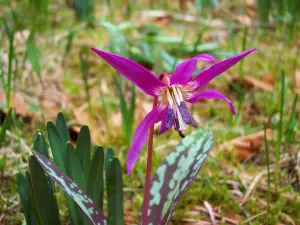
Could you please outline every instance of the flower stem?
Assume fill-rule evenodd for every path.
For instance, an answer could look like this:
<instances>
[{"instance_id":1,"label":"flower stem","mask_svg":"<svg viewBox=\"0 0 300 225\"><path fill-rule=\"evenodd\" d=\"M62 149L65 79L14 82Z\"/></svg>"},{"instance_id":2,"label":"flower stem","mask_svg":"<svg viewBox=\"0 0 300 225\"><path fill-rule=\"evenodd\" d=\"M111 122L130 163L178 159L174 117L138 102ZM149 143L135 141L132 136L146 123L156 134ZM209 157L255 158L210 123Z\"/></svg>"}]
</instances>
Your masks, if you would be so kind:
<instances>
[{"instance_id":1,"label":"flower stem","mask_svg":"<svg viewBox=\"0 0 300 225\"><path fill-rule=\"evenodd\" d=\"M151 175L152 159L153 143L154 125L154 124L150 127L149 131L148 144L147 161L146 176L144 193L143 214L142 213L143 218L142 219L143 223L141 224L145 225L147 224L148 214L149 203L150 193L150 181ZM157 105L158 101L158 97L154 97L153 104L153 110Z\"/></svg>"}]
</instances>

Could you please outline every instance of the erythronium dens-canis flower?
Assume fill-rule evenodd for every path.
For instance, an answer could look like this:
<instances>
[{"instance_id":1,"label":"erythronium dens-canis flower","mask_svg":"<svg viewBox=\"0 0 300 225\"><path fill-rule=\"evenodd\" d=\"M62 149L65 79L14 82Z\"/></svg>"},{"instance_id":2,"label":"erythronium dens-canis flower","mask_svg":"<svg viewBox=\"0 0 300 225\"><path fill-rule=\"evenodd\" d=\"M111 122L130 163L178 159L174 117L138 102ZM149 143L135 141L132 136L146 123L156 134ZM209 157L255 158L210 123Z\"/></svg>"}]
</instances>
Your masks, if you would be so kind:
<instances>
[{"instance_id":1,"label":"erythronium dens-canis flower","mask_svg":"<svg viewBox=\"0 0 300 225\"><path fill-rule=\"evenodd\" d=\"M208 99L215 98L223 100L228 104L233 114L237 114L231 101L216 90L208 90L200 91L213 79L227 70L250 53L256 50L255 48L247 50L232 57L219 62L212 56L208 54L201 54L194 57L179 64L171 75L166 73L162 73L159 78L142 66L135 62L115 54L103 51L96 48L91 49L100 56L118 72L131 81L145 93L156 98L161 96L161 102L153 110L148 113L140 123L135 131L127 157L126 161L127 167L127 174L130 173L141 151L147 140L148 130L152 125L161 121L161 127L158 135L165 133L172 127L176 130L181 137L184 138L184 132L189 124L197 128L198 125L187 108L186 103L195 103L200 99ZM213 64L199 73L191 80L191 77L195 70L199 60Z\"/></svg>"}]
</instances>

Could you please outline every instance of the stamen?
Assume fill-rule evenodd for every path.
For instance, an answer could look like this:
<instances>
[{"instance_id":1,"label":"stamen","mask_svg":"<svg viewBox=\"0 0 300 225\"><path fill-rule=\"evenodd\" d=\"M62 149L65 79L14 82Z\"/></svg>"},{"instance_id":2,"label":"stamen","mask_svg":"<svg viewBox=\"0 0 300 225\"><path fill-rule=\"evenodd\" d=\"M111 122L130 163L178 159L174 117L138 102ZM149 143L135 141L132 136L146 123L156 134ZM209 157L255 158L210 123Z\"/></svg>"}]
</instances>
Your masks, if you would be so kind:
<instances>
[{"instance_id":1,"label":"stamen","mask_svg":"<svg viewBox=\"0 0 300 225\"><path fill-rule=\"evenodd\" d=\"M178 132L181 137L184 138L185 138L185 135L179 130Z\"/></svg>"},{"instance_id":2,"label":"stamen","mask_svg":"<svg viewBox=\"0 0 300 225\"><path fill-rule=\"evenodd\" d=\"M174 128L176 132L177 131L179 130L179 123L178 118L175 118Z\"/></svg>"},{"instance_id":3,"label":"stamen","mask_svg":"<svg viewBox=\"0 0 300 225\"><path fill-rule=\"evenodd\" d=\"M180 98L177 91L175 87L173 85L172 90L173 88L173 94L178 105L180 105Z\"/></svg>"},{"instance_id":4,"label":"stamen","mask_svg":"<svg viewBox=\"0 0 300 225\"><path fill-rule=\"evenodd\" d=\"M179 108L178 106L179 110L184 122L187 124L191 124L192 123L191 118L191 116L187 107L185 103L185 102L182 101L179 106Z\"/></svg>"},{"instance_id":5,"label":"stamen","mask_svg":"<svg viewBox=\"0 0 300 225\"><path fill-rule=\"evenodd\" d=\"M176 88L176 90L179 96L180 102L184 101L183 100L183 97L181 92L179 88Z\"/></svg>"},{"instance_id":6,"label":"stamen","mask_svg":"<svg viewBox=\"0 0 300 225\"><path fill-rule=\"evenodd\" d=\"M173 100L169 90L167 88L167 97L170 108L173 108Z\"/></svg>"},{"instance_id":7,"label":"stamen","mask_svg":"<svg viewBox=\"0 0 300 225\"><path fill-rule=\"evenodd\" d=\"M174 112L171 108L170 110L169 108L167 117L166 122L166 128L168 128L168 129L172 126L172 122L174 118Z\"/></svg>"},{"instance_id":8,"label":"stamen","mask_svg":"<svg viewBox=\"0 0 300 225\"><path fill-rule=\"evenodd\" d=\"M192 116L190 113L191 124L192 122L193 127L197 128L198 126L198 124Z\"/></svg>"},{"instance_id":9,"label":"stamen","mask_svg":"<svg viewBox=\"0 0 300 225\"><path fill-rule=\"evenodd\" d=\"M182 117L180 113L178 107L177 109L177 113L179 124L179 130L183 131L187 129L186 128Z\"/></svg>"}]
</instances>

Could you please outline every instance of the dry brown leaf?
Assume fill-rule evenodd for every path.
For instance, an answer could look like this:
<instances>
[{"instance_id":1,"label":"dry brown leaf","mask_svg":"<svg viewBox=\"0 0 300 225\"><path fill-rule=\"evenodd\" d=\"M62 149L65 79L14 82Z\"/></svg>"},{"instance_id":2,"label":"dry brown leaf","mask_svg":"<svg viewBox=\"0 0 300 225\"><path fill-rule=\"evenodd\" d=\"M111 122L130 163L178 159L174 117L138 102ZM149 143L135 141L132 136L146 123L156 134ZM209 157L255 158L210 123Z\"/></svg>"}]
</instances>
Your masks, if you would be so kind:
<instances>
[{"instance_id":1,"label":"dry brown leaf","mask_svg":"<svg viewBox=\"0 0 300 225\"><path fill-rule=\"evenodd\" d=\"M173 16L169 14L166 15L162 17L157 17L154 22L157 26L161 27L165 27L167 25L172 22L173 18Z\"/></svg>"},{"instance_id":2,"label":"dry brown leaf","mask_svg":"<svg viewBox=\"0 0 300 225\"><path fill-rule=\"evenodd\" d=\"M236 16L235 14L235 19L236 17L237 21L244 25L249 26L252 24L252 21L250 17L246 15L241 14L237 14Z\"/></svg>"},{"instance_id":3,"label":"dry brown leaf","mask_svg":"<svg viewBox=\"0 0 300 225\"><path fill-rule=\"evenodd\" d=\"M231 140L227 141L222 145L226 147L226 148L230 148L234 147L236 149L237 157L241 160L245 160L252 156L256 151L260 150L262 143L263 145L264 139L264 131L259 131L257 132L249 135L241 136ZM271 129L267 129L267 137L268 139L272 137L272 131Z\"/></svg>"},{"instance_id":4,"label":"dry brown leaf","mask_svg":"<svg viewBox=\"0 0 300 225\"><path fill-rule=\"evenodd\" d=\"M274 82L272 77L270 76L265 76L260 79L262 80L257 80L257 79L250 76L245 76L243 81L243 85L245 85L247 89L251 89L255 88L259 89L263 91L267 91L270 92L274 91ZM236 77L231 80L234 82L240 82L240 77Z\"/></svg>"},{"instance_id":5,"label":"dry brown leaf","mask_svg":"<svg viewBox=\"0 0 300 225\"><path fill-rule=\"evenodd\" d=\"M20 93L15 93L15 94L11 96L11 106L16 113L16 115L21 117L23 118L30 119L30 121L33 117L33 113L28 111L28 105ZM6 97L3 91L1 89L0 92L0 102L5 103L6 103ZM6 108L2 111L6 114L7 112Z\"/></svg>"},{"instance_id":6,"label":"dry brown leaf","mask_svg":"<svg viewBox=\"0 0 300 225\"><path fill-rule=\"evenodd\" d=\"M297 70L295 74L295 76L296 90L298 92L300 92L300 70Z\"/></svg>"},{"instance_id":7,"label":"dry brown leaf","mask_svg":"<svg viewBox=\"0 0 300 225\"><path fill-rule=\"evenodd\" d=\"M68 96L58 90L55 85L46 85L42 93L41 100L41 106L46 119L49 120L55 120L57 116L57 113L63 108L67 108L69 104L70 101Z\"/></svg>"}]
</instances>

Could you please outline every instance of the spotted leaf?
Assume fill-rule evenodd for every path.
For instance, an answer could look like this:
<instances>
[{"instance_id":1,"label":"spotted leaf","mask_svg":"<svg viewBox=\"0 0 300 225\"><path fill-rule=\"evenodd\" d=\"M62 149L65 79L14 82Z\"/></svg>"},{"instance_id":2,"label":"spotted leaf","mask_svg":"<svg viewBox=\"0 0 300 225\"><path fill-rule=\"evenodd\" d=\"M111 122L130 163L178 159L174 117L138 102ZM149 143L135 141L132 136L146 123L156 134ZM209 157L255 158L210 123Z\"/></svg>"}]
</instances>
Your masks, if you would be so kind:
<instances>
[{"instance_id":1,"label":"spotted leaf","mask_svg":"<svg viewBox=\"0 0 300 225\"><path fill-rule=\"evenodd\" d=\"M80 189L78 185L67 176L58 169L51 161L41 154L35 151L34 154L39 163L44 170L57 184L59 186L64 190L66 194L72 198L88 218L92 225L108 225L102 213L96 206L90 198Z\"/></svg>"},{"instance_id":2,"label":"spotted leaf","mask_svg":"<svg viewBox=\"0 0 300 225\"><path fill-rule=\"evenodd\" d=\"M170 218L175 207L183 195L187 190L203 165L213 144L213 136L212 132L208 132L201 129L196 131L195 131L181 141L168 155L156 171L151 180L150 197L148 215L148 225L165 225ZM142 224L141 217L139 223L141 225ZM141 213L143 210L142 206Z\"/></svg>"}]
</instances>

